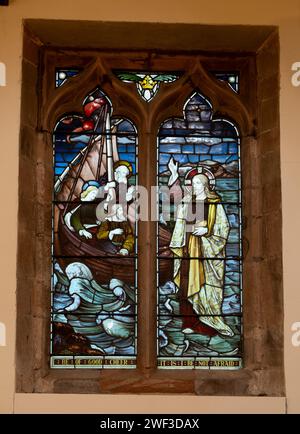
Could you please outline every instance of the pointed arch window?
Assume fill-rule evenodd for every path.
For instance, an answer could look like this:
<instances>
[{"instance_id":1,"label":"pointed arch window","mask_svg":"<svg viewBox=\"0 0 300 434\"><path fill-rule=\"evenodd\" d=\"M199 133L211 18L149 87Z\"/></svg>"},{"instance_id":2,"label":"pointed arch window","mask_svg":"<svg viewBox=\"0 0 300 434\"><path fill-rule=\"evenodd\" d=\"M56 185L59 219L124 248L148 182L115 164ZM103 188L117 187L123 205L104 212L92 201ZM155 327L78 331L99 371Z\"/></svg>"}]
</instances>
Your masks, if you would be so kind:
<instances>
[{"instance_id":1,"label":"pointed arch window","mask_svg":"<svg viewBox=\"0 0 300 434\"><path fill-rule=\"evenodd\" d=\"M98 87L84 98L82 113L65 114L55 126L53 138L54 166L52 271L52 316L51 339L51 367L56 368L104 368L111 367L134 368L136 364L137 330L136 316L137 238L137 219L135 219L134 194L137 183L137 138L136 129L132 122L125 118L114 117L112 103Z\"/></svg>"},{"instance_id":2,"label":"pointed arch window","mask_svg":"<svg viewBox=\"0 0 300 434\"><path fill-rule=\"evenodd\" d=\"M267 158L261 155L266 134L261 123L274 119L262 115L263 94L257 93L256 56L239 53L230 55L183 52L126 51L92 50L74 50L43 47L39 101L35 105L23 98L20 161L21 173L34 171L34 195L30 197L30 181L21 185L20 208L18 299L30 309L18 323L18 391L28 391L31 383L36 391L56 392L234 394L276 394L270 375L281 369L281 348L272 314L280 303L274 274L268 267L275 262L266 237L272 222L268 185L274 183L269 171L264 169ZM120 179L131 192L123 206L135 204L123 219L124 208L112 208L110 198L120 196ZM147 192L147 212L136 222L142 202L135 202L134 191L139 193L138 185ZM32 348L40 347L40 351L25 351L26 336ZM34 340L28 330L34 323ZM36 122L30 114L36 108ZM193 213L200 204L200 215ZM270 303L263 303L266 292ZM263 368L269 362L270 371ZM28 246L28 256L23 249Z\"/></svg>"},{"instance_id":3,"label":"pointed arch window","mask_svg":"<svg viewBox=\"0 0 300 434\"><path fill-rule=\"evenodd\" d=\"M53 137L54 149L53 253L51 364L53 368L110 368L136 368L138 335L137 296L139 291L137 281L138 262L137 215L138 202L137 195L137 141L139 121L137 127L126 118L113 115L113 105L109 96L99 86L83 98L81 113L65 113L56 124ZM231 120L214 116L212 103L197 90L183 103L183 117L172 117L162 123L158 133L157 188L167 187L171 201L166 215L164 194L159 192L157 235L157 271L158 276L157 313L157 367L161 369L176 368L198 369L241 368L242 361L241 289L242 285L240 153L240 140L237 128ZM180 76L175 74L141 73L117 73L125 92L129 77L138 77L141 86L158 77L172 93L172 83ZM198 204L202 206L189 222L187 214ZM124 187L126 204L119 207L120 191ZM156 84L157 89L151 98L139 93L140 100L149 103L159 89ZM144 159L146 170L154 172L148 161ZM70 78L76 77L72 70L63 73ZM151 108L143 117L149 123ZM158 104L164 99L156 95ZM139 245L143 250L143 239Z\"/></svg>"},{"instance_id":4,"label":"pointed arch window","mask_svg":"<svg viewBox=\"0 0 300 434\"><path fill-rule=\"evenodd\" d=\"M168 249L158 253L158 367L162 369L176 368L205 369L239 369L242 365L242 337L241 304L242 294L241 195L240 141L237 127L228 120L214 117L212 104L200 92L195 92L186 102L183 109L183 118L172 118L162 123L158 137L158 185L164 189L167 185L170 202L166 202L164 193L160 193L158 244L163 244L164 237L168 239ZM169 272L166 278L165 269Z\"/></svg>"}]
</instances>

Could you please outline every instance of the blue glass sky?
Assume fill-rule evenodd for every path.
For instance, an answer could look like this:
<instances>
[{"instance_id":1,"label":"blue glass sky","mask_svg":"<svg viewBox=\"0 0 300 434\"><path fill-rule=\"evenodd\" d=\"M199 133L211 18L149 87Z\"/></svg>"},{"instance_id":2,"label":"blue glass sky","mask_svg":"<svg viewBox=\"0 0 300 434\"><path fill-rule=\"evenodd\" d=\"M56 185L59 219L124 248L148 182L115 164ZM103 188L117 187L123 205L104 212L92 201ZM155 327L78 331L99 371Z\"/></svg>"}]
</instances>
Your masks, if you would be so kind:
<instances>
[{"instance_id":1,"label":"blue glass sky","mask_svg":"<svg viewBox=\"0 0 300 434\"><path fill-rule=\"evenodd\" d=\"M90 136L87 134L78 134L77 138L78 140L74 141L74 137L71 138L72 143L67 143L67 136L76 128L82 126L82 117L75 117L70 124L59 123L54 134L54 166L55 176L61 175L68 165L79 153L83 149L84 149L89 141ZM118 124L117 133L118 134L117 139L117 144L120 160L125 160L131 163L133 168L133 174L136 174L136 151L135 146L136 140L134 127L129 121L125 120Z\"/></svg>"}]
</instances>

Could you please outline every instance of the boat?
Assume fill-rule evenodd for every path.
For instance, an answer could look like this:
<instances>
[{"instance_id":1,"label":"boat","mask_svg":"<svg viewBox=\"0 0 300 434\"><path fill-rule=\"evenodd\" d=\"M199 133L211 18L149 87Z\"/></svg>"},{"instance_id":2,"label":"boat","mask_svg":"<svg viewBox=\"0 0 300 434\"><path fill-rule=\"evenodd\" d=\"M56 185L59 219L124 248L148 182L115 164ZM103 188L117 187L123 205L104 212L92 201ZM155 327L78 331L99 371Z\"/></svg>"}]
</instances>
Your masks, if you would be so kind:
<instances>
[{"instance_id":1,"label":"boat","mask_svg":"<svg viewBox=\"0 0 300 434\"><path fill-rule=\"evenodd\" d=\"M112 121L110 113L106 104L97 111L97 118L93 112L93 131L88 131L88 141L86 147L80 150L63 172L55 181L54 191L53 218L53 255L63 270L71 262L84 262L90 269L95 280L100 284L105 284L112 278L116 278L130 285L135 285L136 254L125 256L118 254L117 249L111 241L105 240L98 240L95 235L97 227L89 229L94 233L93 239L85 239L66 223L65 217L70 208L77 206L82 206L80 195L84 183L90 180L97 180L106 175L108 182L113 181L113 164L119 160L116 134L119 120ZM169 246L171 235L167 228L159 224L159 257L171 257ZM172 261L160 261L160 278L167 280L172 278ZM76 140L76 133L80 134L78 127L69 140Z\"/></svg>"}]
</instances>

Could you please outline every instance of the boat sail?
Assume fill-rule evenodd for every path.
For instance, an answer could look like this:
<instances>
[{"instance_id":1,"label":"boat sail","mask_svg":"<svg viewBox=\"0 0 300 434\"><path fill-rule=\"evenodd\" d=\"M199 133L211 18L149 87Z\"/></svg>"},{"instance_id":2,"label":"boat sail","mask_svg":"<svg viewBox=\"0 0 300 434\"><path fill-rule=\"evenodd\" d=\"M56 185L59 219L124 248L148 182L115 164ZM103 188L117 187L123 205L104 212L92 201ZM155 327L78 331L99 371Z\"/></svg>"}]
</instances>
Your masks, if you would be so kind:
<instances>
[{"instance_id":1,"label":"boat sail","mask_svg":"<svg viewBox=\"0 0 300 434\"><path fill-rule=\"evenodd\" d=\"M54 190L53 230L54 234L53 251L55 258L63 269L79 258L89 267L99 284L106 284L112 278L118 279L130 285L135 287L135 269L136 247L126 256L120 255L117 247L110 239L99 240L96 235L99 228L99 221L95 218L93 224L83 222L83 228L91 233L91 237L82 236L72 225L72 217L79 209L83 210L92 204L83 200L83 190L88 185L97 185L101 190L106 184L114 181L114 166L120 162L127 159L132 160L128 164L134 167L135 161L136 133L134 127L127 119L111 118L111 107L108 98L98 89L84 103L84 115L75 115L63 118L57 125L54 133L55 143L60 154L69 160L61 172L56 174ZM170 254L168 247L170 239L169 231L160 226L160 254L166 257ZM166 278L172 274L171 261L163 261L163 273ZM116 193L117 187L108 189L106 199L98 199L98 203L94 203L95 209L111 195ZM128 210L128 218L130 222L136 243L137 238L135 234L137 223L129 216L136 215ZM128 185L135 185L136 179L134 172L128 179ZM70 161L71 154L74 158Z\"/></svg>"}]
</instances>

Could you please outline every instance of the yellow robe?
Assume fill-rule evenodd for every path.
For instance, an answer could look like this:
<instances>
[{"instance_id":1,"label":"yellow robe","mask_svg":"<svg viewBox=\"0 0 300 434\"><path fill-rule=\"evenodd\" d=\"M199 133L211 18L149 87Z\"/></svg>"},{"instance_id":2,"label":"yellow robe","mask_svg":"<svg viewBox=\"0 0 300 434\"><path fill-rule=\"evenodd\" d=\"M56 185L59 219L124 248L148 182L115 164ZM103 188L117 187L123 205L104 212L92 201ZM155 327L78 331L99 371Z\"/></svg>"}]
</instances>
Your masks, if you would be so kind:
<instances>
[{"instance_id":1,"label":"yellow robe","mask_svg":"<svg viewBox=\"0 0 300 434\"><path fill-rule=\"evenodd\" d=\"M224 278L225 263L223 259L225 256L225 247L229 231L229 225L227 217L222 204L218 203L220 199L209 199L207 225L208 232L202 236L197 236L190 234L187 246L186 233L186 222L188 202L178 206L177 218L172 236L170 247L174 254L174 281L179 288L181 287L181 261L184 255L184 248L187 247L187 259L191 257L189 266L188 287L187 297L193 306L194 311L199 315L199 320L203 323L213 328L223 335L233 336L232 330L224 321L222 317L222 309ZM205 222L196 221L195 226L199 225L204 226ZM214 258L211 260L204 258Z\"/></svg>"},{"instance_id":2,"label":"yellow robe","mask_svg":"<svg viewBox=\"0 0 300 434\"><path fill-rule=\"evenodd\" d=\"M131 226L128 221L122 221L120 222L105 220L102 221L97 234L97 238L100 240L105 240L109 239L109 234L111 230L118 229L123 229L123 233L120 235L115 235L113 238L112 243L116 245L121 249L127 249L129 254L133 253L134 247L134 234Z\"/></svg>"}]
</instances>

